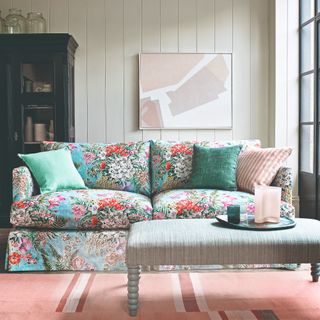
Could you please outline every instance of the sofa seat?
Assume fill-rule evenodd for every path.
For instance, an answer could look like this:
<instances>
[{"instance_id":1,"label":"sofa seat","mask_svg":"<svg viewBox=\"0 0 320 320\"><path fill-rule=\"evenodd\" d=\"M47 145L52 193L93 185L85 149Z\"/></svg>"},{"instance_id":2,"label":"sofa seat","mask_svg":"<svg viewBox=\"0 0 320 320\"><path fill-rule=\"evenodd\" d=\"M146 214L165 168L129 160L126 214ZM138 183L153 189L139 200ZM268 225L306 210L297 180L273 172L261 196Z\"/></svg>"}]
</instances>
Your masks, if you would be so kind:
<instances>
[{"instance_id":1,"label":"sofa seat","mask_svg":"<svg viewBox=\"0 0 320 320\"><path fill-rule=\"evenodd\" d=\"M84 229L86 230L125 229L129 228L130 223L145 220L150 220L152 217L152 206L149 198L140 194L123 191L92 189L87 189L83 190L71 190L37 195L27 199L14 202L11 209L11 222L14 226L53 229Z\"/></svg>"},{"instance_id":2,"label":"sofa seat","mask_svg":"<svg viewBox=\"0 0 320 320\"><path fill-rule=\"evenodd\" d=\"M188 218L211 218L220 214L226 214L228 205L238 204L249 213L254 213L255 207L253 194L237 191L229 191L206 189L178 189L176 190L169 190L161 192L153 197L153 219L165 219ZM281 207L281 214L290 217L294 217L294 207L286 202L282 202Z\"/></svg>"}]
</instances>

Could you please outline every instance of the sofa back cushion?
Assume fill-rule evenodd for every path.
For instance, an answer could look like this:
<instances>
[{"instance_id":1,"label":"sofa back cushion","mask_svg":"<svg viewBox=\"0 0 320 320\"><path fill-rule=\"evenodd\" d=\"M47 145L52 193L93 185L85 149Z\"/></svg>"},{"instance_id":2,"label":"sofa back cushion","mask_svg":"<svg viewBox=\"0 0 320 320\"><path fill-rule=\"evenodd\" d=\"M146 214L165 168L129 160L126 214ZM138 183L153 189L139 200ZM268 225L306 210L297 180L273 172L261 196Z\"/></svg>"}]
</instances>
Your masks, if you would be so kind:
<instances>
[{"instance_id":1,"label":"sofa back cushion","mask_svg":"<svg viewBox=\"0 0 320 320\"><path fill-rule=\"evenodd\" d=\"M172 189L182 188L185 186L191 175L192 169L192 163L193 147L196 142L173 142L157 140L151 142L151 170L152 192L154 194L165 190ZM207 141L197 142L197 145L217 148L236 145L242 145L242 152L249 146L261 147L261 144L259 140L239 140L237 141Z\"/></svg>"},{"instance_id":2,"label":"sofa back cushion","mask_svg":"<svg viewBox=\"0 0 320 320\"><path fill-rule=\"evenodd\" d=\"M71 152L72 159L78 171L82 177L87 187L98 189L106 189L121 190L143 194L149 196L151 192L151 188L149 168L149 164L150 142L139 142L111 144L93 143L66 143L44 141L41 147L45 151L54 150L64 148L68 148Z\"/></svg>"},{"instance_id":3,"label":"sofa back cushion","mask_svg":"<svg viewBox=\"0 0 320 320\"><path fill-rule=\"evenodd\" d=\"M255 186L266 186L270 185L276 176L279 169L285 162L292 152L292 148L288 147L284 147L282 148L249 148L239 156L238 163L237 178L237 182L239 190L251 193L255 193Z\"/></svg>"}]
</instances>

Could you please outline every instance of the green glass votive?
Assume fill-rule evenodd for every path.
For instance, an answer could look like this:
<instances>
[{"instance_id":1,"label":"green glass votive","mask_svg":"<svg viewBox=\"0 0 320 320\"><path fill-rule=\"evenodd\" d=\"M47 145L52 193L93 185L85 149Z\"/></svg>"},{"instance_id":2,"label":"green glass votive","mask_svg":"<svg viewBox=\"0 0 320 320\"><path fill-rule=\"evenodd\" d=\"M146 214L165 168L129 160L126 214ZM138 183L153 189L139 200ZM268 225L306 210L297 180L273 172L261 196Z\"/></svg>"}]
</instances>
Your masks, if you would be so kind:
<instances>
[{"instance_id":1,"label":"green glass votive","mask_svg":"<svg viewBox=\"0 0 320 320\"><path fill-rule=\"evenodd\" d=\"M236 224L239 224L240 222L240 205L230 205L232 206L228 206L227 209L228 222Z\"/></svg>"}]
</instances>

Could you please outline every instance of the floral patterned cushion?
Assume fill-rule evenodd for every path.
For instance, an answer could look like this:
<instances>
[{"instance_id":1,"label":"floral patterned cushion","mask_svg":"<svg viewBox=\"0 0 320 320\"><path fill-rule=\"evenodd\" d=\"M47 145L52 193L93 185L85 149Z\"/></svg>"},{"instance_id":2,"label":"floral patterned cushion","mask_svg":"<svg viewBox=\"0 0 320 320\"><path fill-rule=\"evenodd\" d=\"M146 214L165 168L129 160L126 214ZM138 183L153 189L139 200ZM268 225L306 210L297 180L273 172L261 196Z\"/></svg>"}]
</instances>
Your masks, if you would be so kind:
<instances>
[{"instance_id":1,"label":"floral patterned cushion","mask_svg":"<svg viewBox=\"0 0 320 320\"><path fill-rule=\"evenodd\" d=\"M149 173L149 160L150 142L138 142L111 144L70 143L50 142L43 142L42 147L44 151L54 150L64 148L68 148L71 152L73 161L76 167L83 179L87 187L98 189L107 189L120 190L150 195L151 187Z\"/></svg>"},{"instance_id":2,"label":"floral patterned cushion","mask_svg":"<svg viewBox=\"0 0 320 320\"><path fill-rule=\"evenodd\" d=\"M171 142L158 140L160 141L151 141L151 155L152 193L158 193L165 190L172 189L182 188L186 183L190 177L192 169L192 162L193 146L196 142ZM245 150L249 146L253 146L260 147L260 140L241 140L239 141L211 141L213 142L206 141L198 142L196 143L202 146L215 147L221 147L235 145L242 145L242 150Z\"/></svg>"},{"instance_id":3,"label":"floral patterned cushion","mask_svg":"<svg viewBox=\"0 0 320 320\"><path fill-rule=\"evenodd\" d=\"M230 205L237 204L246 210L247 213L254 213L255 209L254 199L254 195L248 193L235 191L227 191L207 189L181 189L177 190L168 190L154 196L153 199L153 219L198 218L211 218L219 214L226 214L227 208ZM282 202L281 209L281 214L290 217L294 217L294 207L288 203Z\"/></svg>"},{"instance_id":4,"label":"floral patterned cushion","mask_svg":"<svg viewBox=\"0 0 320 320\"><path fill-rule=\"evenodd\" d=\"M84 229L89 230L128 228L131 223L138 221L151 219L152 215L152 206L149 198L143 195L122 191L91 189L85 190L71 190L37 195L27 199L14 202L11 209L11 222L14 226L56 229Z\"/></svg>"}]
</instances>

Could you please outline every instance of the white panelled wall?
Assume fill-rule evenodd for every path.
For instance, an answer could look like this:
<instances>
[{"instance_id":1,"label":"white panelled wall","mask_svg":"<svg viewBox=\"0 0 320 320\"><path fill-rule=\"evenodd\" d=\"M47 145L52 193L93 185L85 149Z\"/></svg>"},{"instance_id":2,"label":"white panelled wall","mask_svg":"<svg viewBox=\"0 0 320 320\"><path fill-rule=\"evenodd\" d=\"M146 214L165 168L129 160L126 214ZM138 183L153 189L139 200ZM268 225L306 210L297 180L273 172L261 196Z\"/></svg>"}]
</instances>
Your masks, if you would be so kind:
<instances>
[{"instance_id":1,"label":"white panelled wall","mask_svg":"<svg viewBox=\"0 0 320 320\"><path fill-rule=\"evenodd\" d=\"M290 146L294 149L286 164L293 169L294 182L293 201L298 213L299 202L298 195L298 163L299 133L299 34L298 30L299 26L299 0L272 0L270 3L270 30L269 34L270 38L270 51L269 106L269 144L277 147Z\"/></svg>"},{"instance_id":2,"label":"white panelled wall","mask_svg":"<svg viewBox=\"0 0 320 320\"><path fill-rule=\"evenodd\" d=\"M48 32L68 32L74 36L79 45L76 55L75 82L76 140L94 142L116 142L146 139L236 139L257 138L261 139L263 146L290 144L297 148L297 114L290 111L289 107L297 108L297 96L288 93L297 89L294 77L296 57L288 58L290 50L298 50L288 37L278 39L274 33L274 25L282 22L282 32L297 33L290 24L297 16L291 4L299 0L0 0L0 8L4 17L10 7L22 8L24 14L30 11L42 11L48 23ZM139 52L204 52L233 53L233 130L138 130L138 56ZM297 170L297 158L296 151L289 163ZM283 58L275 64L275 56ZM282 10L274 10L279 3Z\"/></svg>"},{"instance_id":3,"label":"white panelled wall","mask_svg":"<svg viewBox=\"0 0 320 320\"><path fill-rule=\"evenodd\" d=\"M203 139L260 138L265 146L269 144L268 105L269 66L268 21L269 9L268 0L42 0L0 0L0 8L5 16L10 7L22 8L24 14L32 10L43 12L48 24L48 32L70 32L80 45L76 53L75 79L76 133L76 141L123 141L155 138L170 139ZM138 130L138 52L233 52L233 130Z\"/></svg>"}]
</instances>

